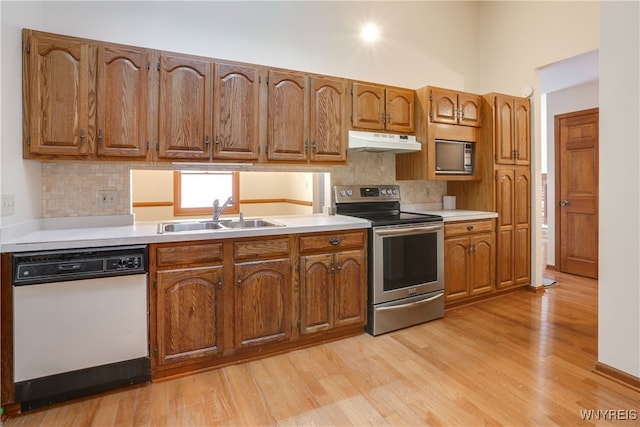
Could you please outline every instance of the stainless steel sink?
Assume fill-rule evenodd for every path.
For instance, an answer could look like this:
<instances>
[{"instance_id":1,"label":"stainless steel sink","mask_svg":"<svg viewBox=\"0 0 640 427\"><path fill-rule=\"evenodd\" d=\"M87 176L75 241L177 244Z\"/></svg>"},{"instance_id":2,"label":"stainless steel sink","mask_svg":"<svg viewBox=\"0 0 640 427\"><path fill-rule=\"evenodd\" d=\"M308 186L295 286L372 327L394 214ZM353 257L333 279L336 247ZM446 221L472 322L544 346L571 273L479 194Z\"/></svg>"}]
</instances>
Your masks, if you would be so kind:
<instances>
[{"instance_id":1,"label":"stainless steel sink","mask_svg":"<svg viewBox=\"0 0 640 427\"><path fill-rule=\"evenodd\" d=\"M248 220L243 220L223 221L222 223L223 227L232 228L251 228L272 227L277 227L285 225L274 221L262 219L246 219Z\"/></svg>"},{"instance_id":2,"label":"stainless steel sink","mask_svg":"<svg viewBox=\"0 0 640 427\"><path fill-rule=\"evenodd\" d=\"M188 222L180 222L162 223L158 224L158 233L161 234L167 232L179 232L190 231L211 230L222 229L223 227L220 222L206 221L192 221Z\"/></svg>"},{"instance_id":3,"label":"stainless steel sink","mask_svg":"<svg viewBox=\"0 0 640 427\"><path fill-rule=\"evenodd\" d=\"M275 221L263 219L245 219L241 220L204 221L166 222L168 223L159 223L157 232L160 234L167 233L192 231L213 230L236 229L274 227L280 227L285 225Z\"/></svg>"}]
</instances>

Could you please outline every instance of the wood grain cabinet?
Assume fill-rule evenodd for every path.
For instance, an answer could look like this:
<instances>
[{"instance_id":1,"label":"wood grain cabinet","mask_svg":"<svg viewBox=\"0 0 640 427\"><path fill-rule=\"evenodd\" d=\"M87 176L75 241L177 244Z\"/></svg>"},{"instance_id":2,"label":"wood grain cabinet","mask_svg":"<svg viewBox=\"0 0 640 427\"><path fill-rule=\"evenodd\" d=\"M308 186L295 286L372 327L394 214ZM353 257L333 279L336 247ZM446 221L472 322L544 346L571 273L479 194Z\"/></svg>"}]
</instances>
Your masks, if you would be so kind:
<instances>
[{"instance_id":1,"label":"wood grain cabinet","mask_svg":"<svg viewBox=\"0 0 640 427\"><path fill-rule=\"evenodd\" d=\"M123 157L145 159L148 154L150 142L150 126L151 76L152 50L122 46L99 45L97 49L97 87L96 110L97 130L96 135L98 157Z\"/></svg>"},{"instance_id":2,"label":"wood grain cabinet","mask_svg":"<svg viewBox=\"0 0 640 427\"><path fill-rule=\"evenodd\" d=\"M530 246L531 242L530 217L530 171L525 169L497 169L496 174L496 192L498 217L497 238L497 288L505 288L530 284Z\"/></svg>"},{"instance_id":3,"label":"wood grain cabinet","mask_svg":"<svg viewBox=\"0 0 640 427\"><path fill-rule=\"evenodd\" d=\"M63 159L104 158L144 160L148 158L150 137L151 67L152 51L128 46L101 44L81 39L28 30L24 30L23 84L24 102L24 157L29 158L58 158Z\"/></svg>"},{"instance_id":4,"label":"wood grain cabinet","mask_svg":"<svg viewBox=\"0 0 640 427\"><path fill-rule=\"evenodd\" d=\"M422 144L422 150L416 152L396 154L396 180L417 180L472 181L478 180L483 166L483 151L477 148L485 143L480 137L482 120L482 97L474 94L429 86L425 86L416 90L416 105L415 109L416 123L416 139ZM443 174L437 173L436 160L436 140L463 141L473 143L475 147L475 167L472 174Z\"/></svg>"},{"instance_id":5,"label":"wood grain cabinet","mask_svg":"<svg viewBox=\"0 0 640 427\"><path fill-rule=\"evenodd\" d=\"M268 109L267 116L268 132L266 150L267 161L278 161L307 162L309 155L309 79L306 74L292 71L280 70L269 70L267 79L268 93Z\"/></svg>"},{"instance_id":6,"label":"wood grain cabinet","mask_svg":"<svg viewBox=\"0 0 640 427\"><path fill-rule=\"evenodd\" d=\"M300 254L300 271L299 302L300 312L298 326L301 335L307 335L345 326L363 326L366 322L366 286L367 280L365 240L366 236L363 231L351 232L329 233L299 236Z\"/></svg>"},{"instance_id":7,"label":"wood grain cabinet","mask_svg":"<svg viewBox=\"0 0 640 427\"><path fill-rule=\"evenodd\" d=\"M225 280L224 254L222 243L191 243L189 244L160 244L151 246L151 277L152 289L150 293L151 319L152 370L157 372L166 369L210 360L223 354L224 340L224 293L229 291L232 284Z\"/></svg>"},{"instance_id":8,"label":"wood grain cabinet","mask_svg":"<svg viewBox=\"0 0 640 427\"><path fill-rule=\"evenodd\" d=\"M271 69L264 66L128 46L34 31L25 29L23 33L23 157L37 159L143 160L152 161L195 161L286 162L302 164L345 164L348 123L347 79L285 70ZM401 104L401 96L394 96L393 108Z\"/></svg>"},{"instance_id":9,"label":"wood grain cabinet","mask_svg":"<svg viewBox=\"0 0 640 427\"><path fill-rule=\"evenodd\" d=\"M415 92L411 90L360 82L353 82L352 87L352 124L353 128L377 131L383 130L410 133L414 133L414 106Z\"/></svg>"},{"instance_id":10,"label":"wood grain cabinet","mask_svg":"<svg viewBox=\"0 0 640 427\"><path fill-rule=\"evenodd\" d=\"M499 164L514 165L530 165L530 102L528 98L521 98L498 94L492 95L495 114L495 163Z\"/></svg>"},{"instance_id":11,"label":"wood grain cabinet","mask_svg":"<svg viewBox=\"0 0 640 427\"><path fill-rule=\"evenodd\" d=\"M514 141L524 141L522 147L529 145L529 99L493 93L483 96L483 114L482 143L477 146L479 150L477 154L482 162L478 181L472 182L448 182L447 187L448 194L457 196L457 205L459 209L472 209L498 212L496 242L496 291L529 285L531 278L531 220L530 216L531 202L531 174L528 160L514 158L513 153ZM520 152L529 152L529 147ZM523 164L515 164L519 160Z\"/></svg>"},{"instance_id":12,"label":"wood grain cabinet","mask_svg":"<svg viewBox=\"0 0 640 427\"><path fill-rule=\"evenodd\" d=\"M239 349L289 341L291 334L291 269L289 236L278 238L234 242L234 277L236 284L234 303L234 327L235 331L234 348Z\"/></svg>"},{"instance_id":13,"label":"wood grain cabinet","mask_svg":"<svg viewBox=\"0 0 640 427\"><path fill-rule=\"evenodd\" d=\"M159 56L157 67L159 75L158 100L158 158L162 160L209 160L211 151L212 125L211 108L213 97L213 64L210 59L162 52Z\"/></svg>"},{"instance_id":14,"label":"wood grain cabinet","mask_svg":"<svg viewBox=\"0 0 640 427\"><path fill-rule=\"evenodd\" d=\"M466 126L481 127L481 96L453 90L434 87L430 87L430 104L429 117L432 122L437 123Z\"/></svg>"},{"instance_id":15,"label":"wood grain cabinet","mask_svg":"<svg viewBox=\"0 0 640 427\"><path fill-rule=\"evenodd\" d=\"M213 109L214 131L215 136L213 154L213 159L242 160L258 160L260 101L259 97L260 85L260 67L247 64L240 64L215 62L215 71Z\"/></svg>"},{"instance_id":16,"label":"wood grain cabinet","mask_svg":"<svg viewBox=\"0 0 640 427\"><path fill-rule=\"evenodd\" d=\"M348 128L347 121L347 80L343 79L323 76L311 76L310 81L310 162L342 163L346 161L346 145Z\"/></svg>"},{"instance_id":17,"label":"wood grain cabinet","mask_svg":"<svg viewBox=\"0 0 640 427\"><path fill-rule=\"evenodd\" d=\"M491 220L465 221L449 223L445 224L445 304L493 291L495 287L495 221Z\"/></svg>"},{"instance_id":18,"label":"wood grain cabinet","mask_svg":"<svg viewBox=\"0 0 640 427\"><path fill-rule=\"evenodd\" d=\"M82 158L92 154L95 123L89 112L89 94L95 94L95 84L91 70L95 68L95 50L87 41L23 29L23 110L24 158L36 158L43 155L55 158Z\"/></svg>"},{"instance_id":19,"label":"wood grain cabinet","mask_svg":"<svg viewBox=\"0 0 640 427\"><path fill-rule=\"evenodd\" d=\"M347 112L346 98L347 90L347 80L323 76L314 76L295 71L270 69L268 73L267 83L268 89L268 108L266 113L268 130L266 150L267 162L277 162L282 161L298 163L335 163L340 164L346 162Z\"/></svg>"}]
</instances>

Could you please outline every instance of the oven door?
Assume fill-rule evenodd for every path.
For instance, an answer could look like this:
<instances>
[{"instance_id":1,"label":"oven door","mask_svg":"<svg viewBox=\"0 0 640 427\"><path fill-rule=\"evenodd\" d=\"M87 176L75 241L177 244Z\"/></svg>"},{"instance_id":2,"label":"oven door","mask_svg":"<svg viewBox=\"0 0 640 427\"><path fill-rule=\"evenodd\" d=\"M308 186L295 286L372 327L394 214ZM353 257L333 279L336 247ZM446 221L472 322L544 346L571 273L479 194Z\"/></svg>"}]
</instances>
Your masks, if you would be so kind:
<instances>
[{"instance_id":1,"label":"oven door","mask_svg":"<svg viewBox=\"0 0 640 427\"><path fill-rule=\"evenodd\" d=\"M370 301L373 305L413 296L444 290L444 228L442 222L375 227L372 229L371 272Z\"/></svg>"}]
</instances>

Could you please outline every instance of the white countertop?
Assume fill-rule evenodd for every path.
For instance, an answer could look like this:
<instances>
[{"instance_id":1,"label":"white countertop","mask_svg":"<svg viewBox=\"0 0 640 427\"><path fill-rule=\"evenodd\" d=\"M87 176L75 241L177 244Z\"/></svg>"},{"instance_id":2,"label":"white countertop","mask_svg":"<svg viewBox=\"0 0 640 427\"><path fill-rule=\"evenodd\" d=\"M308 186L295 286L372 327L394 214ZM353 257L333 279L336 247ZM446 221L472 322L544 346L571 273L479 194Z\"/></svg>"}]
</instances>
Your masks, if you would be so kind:
<instances>
[{"instance_id":1,"label":"white countertop","mask_svg":"<svg viewBox=\"0 0 640 427\"><path fill-rule=\"evenodd\" d=\"M498 213L489 211L465 210L458 209L448 210L442 209L442 203L427 203L425 204L402 204L401 207L402 211L439 215L443 217L444 222L461 221L496 218L498 217Z\"/></svg>"},{"instance_id":2,"label":"white countertop","mask_svg":"<svg viewBox=\"0 0 640 427\"><path fill-rule=\"evenodd\" d=\"M157 222L128 222L121 219L108 217L100 223L101 217L65 218L43 221L43 225L15 236L16 233L2 233L0 252L18 252L63 249L67 249L170 242L262 236L357 229L371 227L368 220L342 215L332 215L316 214L312 215L269 217L269 219L282 223L286 227L276 227L191 231L157 234ZM405 205L402 210L413 212L441 215L446 222L485 219L498 217L496 212L465 210L451 210L433 209L433 206L413 205ZM13 237L7 238L8 234Z\"/></svg>"},{"instance_id":3,"label":"white countertop","mask_svg":"<svg viewBox=\"0 0 640 427\"><path fill-rule=\"evenodd\" d=\"M25 234L7 241L2 241L1 252L20 252L59 249L66 249L171 242L248 237L329 231L338 231L351 229L370 228L370 223L366 220L348 216L315 214L315 215L269 217L269 219L282 223L286 227L275 227L215 230L192 231L158 234L157 229L158 222L137 222L129 225L93 226L87 226L79 228L59 226L52 228L42 228Z\"/></svg>"}]
</instances>

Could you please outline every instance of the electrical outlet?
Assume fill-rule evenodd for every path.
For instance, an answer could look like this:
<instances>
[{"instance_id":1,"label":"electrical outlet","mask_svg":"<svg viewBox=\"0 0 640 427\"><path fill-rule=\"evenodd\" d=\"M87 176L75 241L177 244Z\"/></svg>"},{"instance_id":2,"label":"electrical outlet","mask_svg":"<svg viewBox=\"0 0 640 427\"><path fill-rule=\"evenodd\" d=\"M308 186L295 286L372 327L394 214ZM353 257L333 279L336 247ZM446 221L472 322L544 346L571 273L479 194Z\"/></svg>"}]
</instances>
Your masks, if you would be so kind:
<instances>
[{"instance_id":1,"label":"electrical outlet","mask_svg":"<svg viewBox=\"0 0 640 427\"><path fill-rule=\"evenodd\" d=\"M1 209L0 216L10 216L15 214L15 196L12 194L3 194L1 197Z\"/></svg>"},{"instance_id":2,"label":"electrical outlet","mask_svg":"<svg viewBox=\"0 0 640 427\"><path fill-rule=\"evenodd\" d=\"M114 191L102 191L100 192L99 193L99 206L104 207L110 207L115 206L116 202L116 192Z\"/></svg>"}]
</instances>

